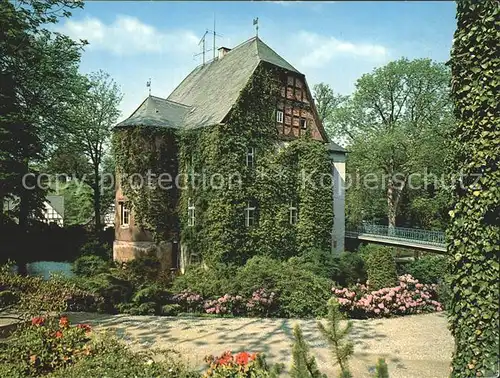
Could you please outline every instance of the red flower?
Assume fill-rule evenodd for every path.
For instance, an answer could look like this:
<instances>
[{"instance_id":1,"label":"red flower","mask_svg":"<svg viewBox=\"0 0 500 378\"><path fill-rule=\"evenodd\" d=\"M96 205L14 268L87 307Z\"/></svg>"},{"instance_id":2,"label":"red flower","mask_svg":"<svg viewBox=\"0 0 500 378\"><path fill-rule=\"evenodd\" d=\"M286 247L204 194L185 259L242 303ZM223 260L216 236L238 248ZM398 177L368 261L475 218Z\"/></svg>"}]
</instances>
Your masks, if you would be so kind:
<instances>
[{"instance_id":1,"label":"red flower","mask_svg":"<svg viewBox=\"0 0 500 378\"><path fill-rule=\"evenodd\" d=\"M77 328L85 330L86 334L87 333L91 332L92 329L90 325L86 324L77 324Z\"/></svg>"},{"instance_id":2,"label":"red flower","mask_svg":"<svg viewBox=\"0 0 500 378\"><path fill-rule=\"evenodd\" d=\"M57 338L61 338L63 335L62 331L59 330L55 332L55 337Z\"/></svg>"},{"instance_id":3,"label":"red flower","mask_svg":"<svg viewBox=\"0 0 500 378\"><path fill-rule=\"evenodd\" d=\"M217 364L224 366L222 365L227 365L231 363L233 359L233 357L230 351L227 351L223 353L219 359L218 357Z\"/></svg>"},{"instance_id":4,"label":"red flower","mask_svg":"<svg viewBox=\"0 0 500 378\"><path fill-rule=\"evenodd\" d=\"M62 316L59 321L59 326L62 328L67 328L69 325L69 320L67 316Z\"/></svg>"},{"instance_id":5,"label":"red flower","mask_svg":"<svg viewBox=\"0 0 500 378\"><path fill-rule=\"evenodd\" d=\"M41 326L44 324L45 320L45 318L43 317L36 317L32 318L32 325Z\"/></svg>"},{"instance_id":6,"label":"red flower","mask_svg":"<svg viewBox=\"0 0 500 378\"><path fill-rule=\"evenodd\" d=\"M237 364L242 365L247 365L250 359L250 354L247 352L240 352L235 356L235 360Z\"/></svg>"}]
</instances>

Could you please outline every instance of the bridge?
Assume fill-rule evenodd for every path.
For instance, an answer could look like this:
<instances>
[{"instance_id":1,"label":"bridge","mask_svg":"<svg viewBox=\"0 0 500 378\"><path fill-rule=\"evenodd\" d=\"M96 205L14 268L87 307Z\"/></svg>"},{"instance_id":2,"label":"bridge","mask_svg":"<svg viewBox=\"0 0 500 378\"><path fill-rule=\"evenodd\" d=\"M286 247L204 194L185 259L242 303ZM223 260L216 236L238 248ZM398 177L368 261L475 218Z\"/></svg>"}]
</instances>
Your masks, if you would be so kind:
<instances>
[{"instance_id":1,"label":"bridge","mask_svg":"<svg viewBox=\"0 0 500 378\"><path fill-rule=\"evenodd\" d=\"M417 249L421 250L430 251L437 253L446 253L445 233L441 231L437 231L418 229L399 227L390 227L382 225L370 224L364 224L354 229L346 230L345 237L373 243Z\"/></svg>"}]
</instances>

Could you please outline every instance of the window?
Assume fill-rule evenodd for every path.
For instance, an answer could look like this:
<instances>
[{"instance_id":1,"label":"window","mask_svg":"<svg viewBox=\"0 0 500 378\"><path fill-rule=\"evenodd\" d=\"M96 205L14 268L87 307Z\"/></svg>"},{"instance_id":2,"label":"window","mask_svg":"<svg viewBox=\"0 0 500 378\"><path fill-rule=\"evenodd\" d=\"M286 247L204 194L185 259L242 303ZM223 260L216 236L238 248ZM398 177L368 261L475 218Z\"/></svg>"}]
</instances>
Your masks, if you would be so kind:
<instances>
[{"instance_id":1,"label":"window","mask_svg":"<svg viewBox=\"0 0 500 378\"><path fill-rule=\"evenodd\" d=\"M279 123L283 123L283 111L279 110L277 112L277 122Z\"/></svg>"},{"instance_id":2,"label":"window","mask_svg":"<svg viewBox=\"0 0 500 378\"><path fill-rule=\"evenodd\" d=\"M252 200L247 202L247 206L245 209L245 223L246 227L250 227L256 225L257 223L257 217L256 213L257 205L255 201Z\"/></svg>"},{"instance_id":3,"label":"window","mask_svg":"<svg viewBox=\"0 0 500 378\"><path fill-rule=\"evenodd\" d=\"M300 120L300 127L303 129L307 129L307 120L302 118Z\"/></svg>"},{"instance_id":4,"label":"window","mask_svg":"<svg viewBox=\"0 0 500 378\"><path fill-rule=\"evenodd\" d=\"M289 211L290 223L291 225L295 225L297 223L298 219L298 210L295 203L292 200L290 203Z\"/></svg>"},{"instance_id":5,"label":"window","mask_svg":"<svg viewBox=\"0 0 500 378\"><path fill-rule=\"evenodd\" d=\"M128 227L129 225L130 211L126 203L127 202L121 202L119 203L120 213L120 226L124 227Z\"/></svg>"},{"instance_id":6,"label":"window","mask_svg":"<svg viewBox=\"0 0 500 378\"><path fill-rule=\"evenodd\" d=\"M252 167L254 166L255 152L255 148L251 147L249 149L248 147L246 159L247 166Z\"/></svg>"},{"instance_id":7,"label":"window","mask_svg":"<svg viewBox=\"0 0 500 378\"><path fill-rule=\"evenodd\" d=\"M188 226L194 226L195 222L195 207L194 202L192 202L191 198L188 198Z\"/></svg>"}]
</instances>

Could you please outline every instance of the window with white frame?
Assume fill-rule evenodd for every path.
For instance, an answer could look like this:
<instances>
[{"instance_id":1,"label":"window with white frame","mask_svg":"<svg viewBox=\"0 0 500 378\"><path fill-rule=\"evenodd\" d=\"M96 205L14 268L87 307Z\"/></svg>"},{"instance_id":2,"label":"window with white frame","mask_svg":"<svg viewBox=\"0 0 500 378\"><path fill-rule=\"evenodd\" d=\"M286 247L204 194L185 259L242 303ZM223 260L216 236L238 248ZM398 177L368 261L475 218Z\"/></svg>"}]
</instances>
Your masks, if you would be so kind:
<instances>
[{"instance_id":1,"label":"window with white frame","mask_svg":"<svg viewBox=\"0 0 500 378\"><path fill-rule=\"evenodd\" d=\"M130 211L126 202L121 202L119 203L120 215L120 226L123 227L128 227L129 225L130 215Z\"/></svg>"},{"instance_id":2,"label":"window with white frame","mask_svg":"<svg viewBox=\"0 0 500 378\"><path fill-rule=\"evenodd\" d=\"M303 118L301 118L300 121L300 127L303 129L307 129L307 120Z\"/></svg>"},{"instance_id":3,"label":"window with white frame","mask_svg":"<svg viewBox=\"0 0 500 378\"><path fill-rule=\"evenodd\" d=\"M249 147L247 151L246 161L247 165L247 166L252 167L254 166L255 154L255 148L253 147Z\"/></svg>"},{"instance_id":4,"label":"window with white frame","mask_svg":"<svg viewBox=\"0 0 500 378\"><path fill-rule=\"evenodd\" d=\"M251 200L247 202L247 206L245 209L245 223L246 227L250 227L256 225L257 223L257 205L256 201L252 200Z\"/></svg>"},{"instance_id":5,"label":"window with white frame","mask_svg":"<svg viewBox=\"0 0 500 378\"><path fill-rule=\"evenodd\" d=\"M289 221L291 225L295 225L297 223L298 219L298 210L295 202L294 201L290 201L289 212Z\"/></svg>"},{"instance_id":6,"label":"window with white frame","mask_svg":"<svg viewBox=\"0 0 500 378\"><path fill-rule=\"evenodd\" d=\"M279 123L283 123L283 119L284 115L283 111L279 110L277 110L276 117L277 122Z\"/></svg>"},{"instance_id":7,"label":"window with white frame","mask_svg":"<svg viewBox=\"0 0 500 378\"><path fill-rule=\"evenodd\" d=\"M191 198L188 198L188 226L194 226L195 224L195 207L194 203Z\"/></svg>"}]
</instances>

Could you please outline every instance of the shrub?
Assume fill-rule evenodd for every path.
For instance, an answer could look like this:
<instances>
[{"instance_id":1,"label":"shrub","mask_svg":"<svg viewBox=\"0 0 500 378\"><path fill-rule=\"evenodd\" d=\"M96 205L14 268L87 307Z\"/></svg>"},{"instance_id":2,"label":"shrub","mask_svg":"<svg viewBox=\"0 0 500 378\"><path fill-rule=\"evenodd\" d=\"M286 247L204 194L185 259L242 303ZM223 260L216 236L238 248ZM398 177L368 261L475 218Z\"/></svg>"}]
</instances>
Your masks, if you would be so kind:
<instances>
[{"instance_id":1,"label":"shrub","mask_svg":"<svg viewBox=\"0 0 500 378\"><path fill-rule=\"evenodd\" d=\"M237 271L236 280L236 290L242 295L249 297L257 290L264 289L271 291L276 290L278 284L282 279L283 263L280 261L267 256L254 256L246 262L246 264Z\"/></svg>"},{"instance_id":2,"label":"shrub","mask_svg":"<svg viewBox=\"0 0 500 378\"><path fill-rule=\"evenodd\" d=\"M327 326L318 321L318 327L320 331L332 348L333 354L341 370L341 377L352 377L348 367L348 361L354 352L354 344L347 339L352 328L352 324L349 320L345 326L341 328L340 321L344 319L340 309L339 301L335 298L331 298L328 302L328 307Z\"/></svg>"},{"instance_id":3,"label":"shrub","mask_svg":"<svg viewBox=\"0 0 500 378\"><path fill-rule=\"evenodd\" d=\"M241 315L245 313L245 301L243 297L238 295L234 296L227 294L217 299L205 301L204 306L205 312L208 314L233 315Z\"/></svg>"},{"instance_id":4,"label":"shrub","mask_svg":"<svg viewBox=\"0 0 500 378\"><path fill-rule=\"evenodd\" d=\"M349 286L355 284L359 282L365 282L367 279L367 275L365 265L363 258L360 253L348 252L344 252L339 256L338 260L339 272L334 279L339 285L345 286Z\"/></svg>"},{"instance_id":5,"label":"shrub","mask_svg":"<svg viewBox=\"0 0 500 378\"><path fill-rule=\"evenodd\" d=\"M237 280L235 280L236 270L234 267L222 265L218 265L206 270L202 266L188 268L184 274L175 278L173 282L171 290L175 293L186 291L195 292L206 298L222 296L227 293L235 294L236 293L234 288Z\"/></svg>"},{"instance_id":6,"label":"shrub","mask_svg":"<svg viewBox=\"0 0 500 378\"><path fill-rule=\"evenodd\" d=\"M58 276L53 276L50 280L45 280L41 277L25 276L13 273L9 265L5 265L0 268L0 288L4 291L12 292L9 298L16 301L11 303L20 315L26 318L30 318L43 312L59 314L64 311L94 311L99 307L103 300L103 298L96 294L78 287L73 280Z\"/></svg>"},{"instance_id":7,"label":"shrub","mask_svg":"<svg viewBox=\"0 0 500 378\"><path fill-rule=\"evenodd\" d=\"M156 282L162 275L162 270L161 265L154 251L149 251L149 252L135 258L123 264L122 274L124 279L131 281L135 286L139 286L145 282Z\"/></svg>"},{"instance_id":8,"label":"shrub","mask_svg":"<svg viewBox=\"0 0 500 378\"><path fill-rule=\"evenodd\" d=\"M89 358L82 359L72 365L57 371L50 375L51 378L75 378L88 377L125 378L149 378L153 377L176 378L200 378L200 373L189 370L175 358L170 354L159 351L157 352L133 352L127 348L113 337L105 336L92 342L89 347L96 352Z\"/></svg>"},{"instance_id":9,"label":"shrub","mask_svg":"<svg viewBox=\"0 0 500 378\"><path fill-rule=\"evenodd\" d=\"M439 282L444 280L449 268L449 260L446 256L430 255L426 255L410 263L407 268L407 273L411 275L422 283L425 284L438 284Z\"/></svg>"},{"instance_id":10,"label":"shrub","mask_svg":"<svg viewBox=\"0 0 500 378\"><path fill-rule=\"evenodd\" d=\"M385 359L381 358L379 358L377 362L375 376L375 378L389 378L388 367L385 361Z\"/></svg>"},{"instance_id":11,"label":"shrub","mask_svg":"<svg viewBox=\"0 0 500 378\"><path fill-rule=\"evenodd\" d=\"M266 317L275 314L278 310L278 303L276 295L274 292L270 292L263 288L256 290L246 304L246 309L249 315Z\"/></svg>"},{"instance_id":12,"label":"shrub","mask_svg":"<svg viewBox=\"0 0 500 378\"><path fill-rule=\"evenodd\" d=\"M181 306L178 304L165 304L167 305L163 305L161 309L161 315L166 316L175 316L179 314L182 310Z\"/></svg>"},{"instance_id":13,"label":"shrub","mask_svg":"<svg viewBox=\"0 0 500 378\"><path fill-rule=\"evenodd\" d=\"M187 312L202 312L204 308L204 301L203 297L199 294L192 292L188 290L184 290L177 294L172 297L172 301L177 304L183 309Z\"/></svg>"},{"instance_id":14,"label":"shrub","mask_svg":"<svg viewBox=\"0 0 500 378\"><path fill-rule=\"evenodd\" d=\"M284 264L275 291L278 296L279 308L278 315L286 317L297 317L302 318L322 316L326 314L326 302L331 296L332 281L318 276L308 270L298 269L292 265Z\"/></svg>"},{"instance_id":15,"label":"shrub","mask_svg":"<svg viewBox=\"0 0 500 378\"><path fill-rule=\"evenodd\" d=\"M330 250L326 251L320 249L314 248L309 250L308 250L300 256L290 258L289 263L298 265L303 269L309 270L315 274L324 278L331 279L338 276L340 271L339 262Z\"/></svg>"},{"instance_id":16,"label":"shrub","mask_svg":"<svg viewBox=\"0 0 500 378\"><path fill-rule=\"evenodd\" d=\"M80 256L94 255L99 257L106 261L110 261L112 258L112 247L108 243L104 243L97 239L94 238L89 240L84 244L81 247L79 251Z\"/></svg>"},{"instance_id":17,"label":"shrub","mask_svg":"<svg viewBox=\"0 0 500 378\"><path fill-rule=\"evenodd\" d=\"M362 318L369 317L377 317L397 315L417 314L427 312L442 311L442 305L438 302L436 293L437 285L425 285L420 283L409 275L399 276L399 286L384 288L374 291L370 291L366 285L360 284L355 285L352 289L344 288L332 288L333 294L337 299L340 304L342 310L349 313L350 317Z\"/></svg>"},{"instance_id":18,"label":"shrub","mask_svg":"<svg viewBox=\"0 0 500 378\"><path fill-rule=\"evenodd\" d=\"M297 324L293 328L294 342L292 349L292 365L290 371L290 378L326 378L326 375L322 374L318 369L316 361L314 356L310 355L309 346L305 340L304 340L302 331L299 325Z\"/></svg>"},{"instance_id":19,"label":"shrub","mask_svg":"<svg viewBox=\"0 0 500 378\"><path fill-rule=\"evenodd\" d=\"M130 301L134 292L134 287L132 283L124 278L118 277L114 274L110 273L104 273L90 277L82 277L75 280L77 286L102 298L102 303L98 306L97 310L103 312L112 313L116 313L118 309L118 305L122 303L126 303Z\"/></svg>"},{"instance_id":20,"label":"shrub","mask_svg":"<svg viewBox=\"0 0 500 378\"><path fill-rule=\"evenodd\" d=\"M281 364L270 367L266 363L264 355L255 353L251 354L245 351L233 355L229 350L218 357L210 355L205 357L205 362L209 365L203 376L203 377L226 378L230 377L239 378L255 377L264 378L277 378L283 369L283 365Z\"/></svg>"},{"instance_id":21,"label":"shrub","mask_svg":"<svg viewBox=\"0 0 500 378\"><path fill-rule=\"evenodd\" d=\"M54 370L68 365L93 353L88 344L91 327L86 325L71 326L67 318L63 316L59 319L40 317L34 317L28 326L18 328L8 339L5 347L0 350L0 361L2 366L2 376L38 376L46 374Z\"/></svg>"},{"instance_id":22,"label":"shrub","mask_svg":"<svg viewBox=\"0 0 500 378\"><path fill-rule=\"evenodd\" d=\"M365 248L363 252L365 261L368 278L369 289L376 290L386 287L394 287L397 283L397 274L395 261L392 255L390 248L387 247L371 246L369 248Z\"/></svg>"},{"instance_id":23,"label":"shrub","mask_svg":"<svg viewBox=\"0 0 500 378\"><path fill-rule=\"evenodd\" d=\"M95 255L83 255L74 261L72 271L79 276L90 276L99 274L104 273L108 271L110 266L109 262L99 256Z\"/></svg>"}]
</instances>

